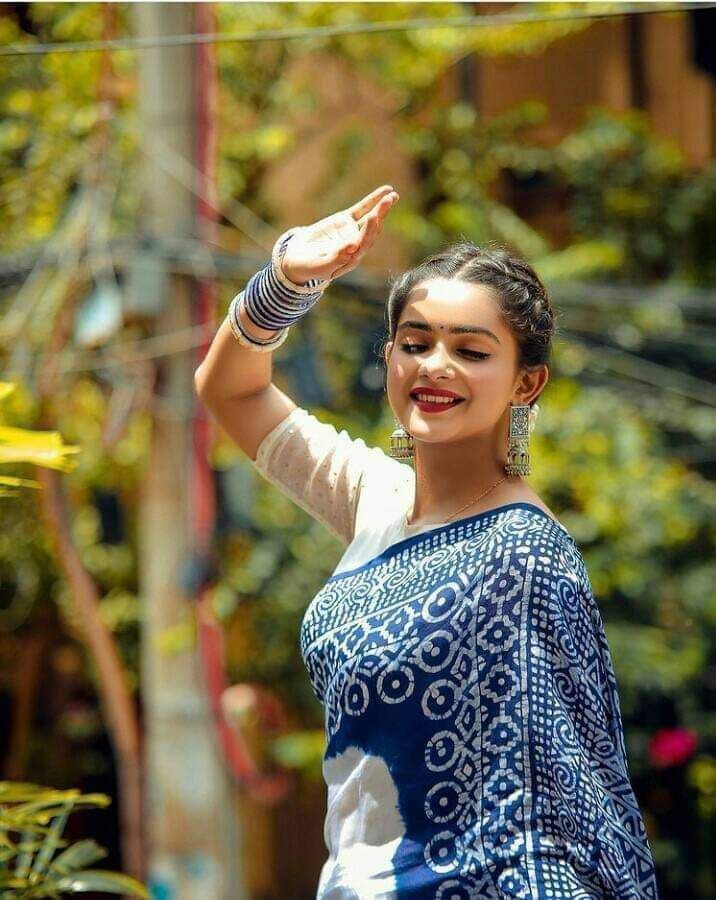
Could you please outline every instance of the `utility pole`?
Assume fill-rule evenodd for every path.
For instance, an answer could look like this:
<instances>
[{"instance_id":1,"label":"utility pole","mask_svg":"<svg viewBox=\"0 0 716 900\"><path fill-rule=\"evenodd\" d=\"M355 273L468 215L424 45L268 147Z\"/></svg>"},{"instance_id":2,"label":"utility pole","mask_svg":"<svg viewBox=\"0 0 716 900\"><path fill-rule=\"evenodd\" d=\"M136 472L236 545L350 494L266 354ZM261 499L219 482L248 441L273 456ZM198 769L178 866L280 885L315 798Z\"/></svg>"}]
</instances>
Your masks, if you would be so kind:
<instances>
[{"instance_id":1,"label":"utility pole","mask_svg":"<svg viewBox=\"0 0 716 900\"><path fill-rule=\"evenodd\" d=\"M193 620L193 601L179 579L191 552L191 512L192 440L190 418L158 416L153 421L149 462L140 493L142 507L139 513L139 574L142 609L142 691L145 744L145 817L148 877L153 897L171 900L246 900L241 861L243 856L235 800L235 789L220 759L194 646L167 654L156 640L166 630ZM140 128L143 136L159 136L162 143L193 164L196 158L197 91L196 86L196 46L178 46L138 50ZM197 237L196 201L192 194L150 156L142 155L142 229L149 237L188 238ZM194 3L132 3L136 33L143 38L195 32ZM168 399L167 407L184 408L194 400L194 358L189 351L158 358L155 391ZM194 284L189 277L172 275L155 320L157 334L191 327ZM141 308L142 298L132 299Z\"/></svg>"}]
</instances>

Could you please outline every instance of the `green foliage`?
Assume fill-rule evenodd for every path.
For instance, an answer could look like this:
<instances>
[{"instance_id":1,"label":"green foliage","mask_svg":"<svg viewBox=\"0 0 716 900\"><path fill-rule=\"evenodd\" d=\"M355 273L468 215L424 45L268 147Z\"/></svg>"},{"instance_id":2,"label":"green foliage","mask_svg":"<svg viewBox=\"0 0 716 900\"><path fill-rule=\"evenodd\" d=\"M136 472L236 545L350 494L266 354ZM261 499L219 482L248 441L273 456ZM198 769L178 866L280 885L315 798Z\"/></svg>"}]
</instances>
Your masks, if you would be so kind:
<instances>
[{"instance_id":1,"label":"green foliage","mask_svg":"<svg viewBox=\"0 0 716 900\"><path fill-rule=\"evenodd\" d=\"M90 838L68 846L62 835L70 815L81 809L106 807L111 799L104 794L83 794L75 790L60 791L28 783L0 782L0 892L4 900L39 898L56 898L76 893L97 892L149 898L148 890L137 880L123 874L88 867L107 856L106 851Z\"/></svg>"},{"instance_id":2,"label":"green foliage","mask_svg":"<svg viewBox=\"0 0 716 900\"><path fill-rule=\"evenodd\" d=\"M319 729L292 732L272 741L270 745L271 756L278 764L287 769L298 769L316 780L320 779L322 762L325 749L325 730Z\"/></svg>"},{"instance_id":3,"label":"green foliage","mask_svg":"<svg viewBox=\"0 0 716 900\"><path fill-rule=\"evenodd\" d=\"M643 112L634 110L619 114L597 109L591 111L583 127L563 140L556 150L554 167L571 191L572 228L576 237L607 240L620 250L623 262L618 272L623 278L638 281L672 277L716 283L716 270L712 252L716 235L716 162L701 171L690 171L679 149L673 142L654 138L649 120Z\"/></svg>"}]
</instances>

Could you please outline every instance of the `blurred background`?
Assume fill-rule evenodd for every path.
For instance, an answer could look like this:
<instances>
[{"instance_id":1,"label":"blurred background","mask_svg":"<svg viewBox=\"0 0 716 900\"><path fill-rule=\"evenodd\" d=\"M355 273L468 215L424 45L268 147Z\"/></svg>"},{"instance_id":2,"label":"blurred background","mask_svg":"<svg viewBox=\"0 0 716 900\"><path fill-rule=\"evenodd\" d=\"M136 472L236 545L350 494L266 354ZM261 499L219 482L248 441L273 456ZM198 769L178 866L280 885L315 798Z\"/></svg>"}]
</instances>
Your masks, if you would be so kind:
<instances>
[{"instance_id":1,"label":"blurred background","mask_svg":"<svg viewBox=\"0 0 716 900\"><path fill-rule=\"evenodd\" d=\"M104 867L134 874L159 898L311 898L324 860L323 720L298 651L300 617L343 553L337 539L261 477L198 403L192 378L232 298L267 260L278 233L340 210L381 184L393 184L402 197L363 265L336 282L273 359L275 382L301 406L387 452L392 423L378 354L388 279L452 240L499 241L529 260L547 284L560 314L551 375L532 442L533 486L571 532L583 553L605 624L619 684L632 780L642 809L664 900L714 897L716 795L716 558L716 388L716 109L714 88L716 3L272 3L0 3L0 462L0 778L110 795L112 806L75 812L65 824L68 841L92 837L108 849Z\"/></svg>"}]
</instances>

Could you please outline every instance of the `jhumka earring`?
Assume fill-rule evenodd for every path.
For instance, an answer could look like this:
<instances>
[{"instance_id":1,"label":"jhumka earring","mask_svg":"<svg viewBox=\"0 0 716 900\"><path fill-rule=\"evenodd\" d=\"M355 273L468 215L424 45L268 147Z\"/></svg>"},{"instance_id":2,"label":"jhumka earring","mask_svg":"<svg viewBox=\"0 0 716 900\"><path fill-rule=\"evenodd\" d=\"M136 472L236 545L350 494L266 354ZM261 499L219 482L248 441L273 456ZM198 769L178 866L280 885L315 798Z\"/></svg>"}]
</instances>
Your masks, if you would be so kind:
<instances>
[{"instance_id":1,"label":"jhumka earring","mask_svg":"<svg viewBox=\"0 0 716 900\"><path fill-rule=\"evenodd\" d=\"M412 437L395 418L395 428L390 436L390 443L389 456L396 459L403 459L412 460L414 457L414 442Z\"/></svg>"},{"instance_id":2,"label":"jhumka earring","mask_svg":"<svg viewBox=\"0 0 716 900\"><path fill-rule=\"evenodd\" d=\"M529 435L534 427L539 410L539 406L535 403L531 408L529 404L510 404L509 438L507 460L505 466L505 472L509 475L530 475Z\"/></svg>"},{"instance_id":3,"label":"jhumka earring","mask_svg":"<svg viewBox=\"0 0 716 900\"><path fill-rule=\"evenodd\" d=\"M531 406L527 404L511 405L510 416L508 455L505 470L508 475L530 475L529 435L534 428L539 411L539 407L536 403ZM389 454L390 458L414 460L414 442L412 437L396 419L394 419L396 426L390 436L390 445Z\"/></svg>"}]
</instances>

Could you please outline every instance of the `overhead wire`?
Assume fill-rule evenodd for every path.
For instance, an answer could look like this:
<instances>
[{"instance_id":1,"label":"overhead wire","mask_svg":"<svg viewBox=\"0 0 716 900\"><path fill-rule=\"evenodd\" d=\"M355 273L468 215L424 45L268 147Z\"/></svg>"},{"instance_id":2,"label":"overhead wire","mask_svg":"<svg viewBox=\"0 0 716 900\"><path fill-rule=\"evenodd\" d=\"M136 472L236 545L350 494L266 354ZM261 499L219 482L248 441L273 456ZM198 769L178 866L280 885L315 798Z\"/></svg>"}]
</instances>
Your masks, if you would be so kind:
<instances>
[{"instance_id":1,"label":"overhead wire","mask_svg":"<svg viewBox=\"0 0 716 900\"><path fill-rule=\"evenodd\" d=\"M663 13L676 13L715 7L716 3L687 2L681 3L621 3L616 9L612 3L606 3L602 9L595 3L585 4L582 9L571 7L563 13L553 10L547 13L502 12L476 16L461 16L438 19L431 18L336 24L294 28L268 29L241 34L203 33L66 42L20 43L0 45L0 57L37 56L53 53L75 53L156 49L203 44L232 43L251 43L265 41L283 41L420 30L480 28L492 27L503 24L518 24L535 22L601 19L634 14Z\"/></svg>"},{"instance_id":2,"label":"overhead wire","mask_svg":"<svg viewBox=\"0 0 716 900\"><path fill-rule=\"evenodd\" d=\"M262 219L251 209L237 200L233 199L223 207L212 199L205 187L205 178L193 163L155 135L143 132L140 136L140 150L153 162L158 165L180 184L212 208L264 251L270 251L278 235L277 230Z\"/></svg>"}]
</instances>

